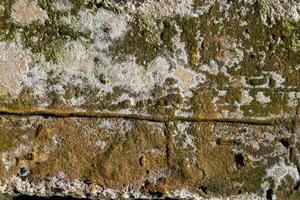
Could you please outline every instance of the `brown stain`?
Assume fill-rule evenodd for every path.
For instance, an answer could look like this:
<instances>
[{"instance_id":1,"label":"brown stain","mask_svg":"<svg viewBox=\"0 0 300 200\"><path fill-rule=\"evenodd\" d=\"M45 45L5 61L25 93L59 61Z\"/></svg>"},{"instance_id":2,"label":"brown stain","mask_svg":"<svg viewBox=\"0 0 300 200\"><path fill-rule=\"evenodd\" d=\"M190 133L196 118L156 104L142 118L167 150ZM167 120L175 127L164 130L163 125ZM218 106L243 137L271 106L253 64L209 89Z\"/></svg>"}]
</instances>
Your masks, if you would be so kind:
<instances>
[{"instance_id":1,"label":"brown stain","mask_svg":"<svg viewBox=\"0 0 300 200\"><path fill-rule=\"evenodd\" d=\"M200 53L199 48L195 45L192 46L190 52L191 50L191 56L190 61L191 59L191 64L197 66L199 63L200 57Z\"/></svg>"}]
</instances>

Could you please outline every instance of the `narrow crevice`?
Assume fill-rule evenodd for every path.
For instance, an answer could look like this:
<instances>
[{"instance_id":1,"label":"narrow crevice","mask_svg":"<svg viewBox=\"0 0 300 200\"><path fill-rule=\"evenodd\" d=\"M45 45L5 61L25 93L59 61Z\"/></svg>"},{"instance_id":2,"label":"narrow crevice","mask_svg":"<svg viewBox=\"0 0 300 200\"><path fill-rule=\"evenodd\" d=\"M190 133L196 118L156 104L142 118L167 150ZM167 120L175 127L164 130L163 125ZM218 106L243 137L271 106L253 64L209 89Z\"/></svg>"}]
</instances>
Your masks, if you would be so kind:
<instances>
[{"instance_id":1,"label":"narrow crevice","mask_svg":"<svg viewBox=\"0 0 300 200\"><path fill-rule=\"evenodd\" d=\"M165 130L166 146L166 156L167 166L170 167L171 163L170 159L171 155L170 156L171 152L170 154L171 148L171 138L172 136L170 130L170 124L166 122L165 123Z\"/></svg>"},{"instance_id":2,"label":"narrow crevice","mask_svg":"<svg viewBox=\"0 0 300 200\"><path fill-rule=\"evenodd\" d=\"M299 143L300 125L300 103L298 103L295 116L293 120L290 122L292 122L291 127L292 136L293 140L292 141L292 146L289 142L289 150L290 148L289 157L290 161L294 163L295 164L297 168L298 174L300 174L300 159L299 154L300 156L299 149ZM300 183L300 182L298 182L296 187L298 190Z\"/></svg>"},{"instance_id":3,"label":"narrow crevice","mask_svg":"<svg viewBox=\"0 0 300 200\"><path fill-rule=\"evenodd\" d=\"M300 187L300 182L299 180L293 189L293 192L298 191Z\"/></svg>"},{"instance_id":4,"label":"narrow crevice","mask_svg":"<svg viewBox=\"0 0 300 200\"><path fill-rule=\"evenodd\" d=\"M267 190L266 193L266 199L269 200L273 200L273 190L271 188Z\"/></svg>"},{"instance_id":5,"label":"narrow crevice","mask_svg":"<svg viewBox=\"0 0 300 200\"><path fill-rule=\"evenodd\" d=\"M245 166L244 159L244 158L243 154L239 153L237 154L234 155L234 156L237 169L240 169Z\"/></svg>"},{"instance_id":6,"label":"narrow crevice","mask_svg":"<svg viewBox=\"0 0 300 200\"><path fill-rule=\"evenodd\" d=\"M288 139L284 138L282 138L281 137L280 142L286 149L289 149L290 144L289 143Z\"/></svg>"},{"instance_id":7,"label":"narrow crevice","mask_svg":"<svg viewBox=\"0 0 300 200\"><path fill-rule=\"evenodd\" d=\"M281 123L279 120L274 118L265 119L249 118L225 118L198 116L200 117L192 117L174 116L168 117L147 115L131 114L126 114L110 112L101 112L69 111L50 109L40 110L36 109L32 110L18 110L2 109L0 112L0 116L17 116L26 117L35 116L39 116L47 118L105 118L109 118L116 119L117 118L133 120L138 120L156 122L160 122L164 123L180 121L189 122L193 122L197 123L204 122L220 123L239 124L257 125L268 126L273 126Z\"/></svg>"},{"instance_id":8,"label":"narrow crevice","mask_svg":"<svg viewBox=\"0 0 300 200\"><path fill-rule=\"evenodd\" d=\"M208 193L208 188L205 186L200 186L199 189L204 195L207 195Z\"/></svg>"}]
</instances>

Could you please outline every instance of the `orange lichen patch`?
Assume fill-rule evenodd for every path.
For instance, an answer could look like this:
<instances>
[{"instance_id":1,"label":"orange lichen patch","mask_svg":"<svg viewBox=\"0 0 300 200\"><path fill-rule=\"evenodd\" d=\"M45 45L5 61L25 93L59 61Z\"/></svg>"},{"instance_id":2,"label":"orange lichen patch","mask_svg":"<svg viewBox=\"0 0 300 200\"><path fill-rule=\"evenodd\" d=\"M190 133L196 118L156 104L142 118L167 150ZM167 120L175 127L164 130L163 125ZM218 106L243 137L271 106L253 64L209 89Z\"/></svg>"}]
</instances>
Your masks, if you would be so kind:
<instances>
[{"instance_id":1,"label":"orange lichen patch","mask_svg":"<svg viewBox=\"0 0 300 200\"><path fill-rule=\"evenodd\" d=\"M212 135L207 134L210 130L211 127L209 125L200 127L204 130L196 129L197 125L193 124L187 131L185 134L191 135L195 137L194 145L196 145L196 150L188 149L183 149L174 142L172 144L172 148L170 148L170 166L172 170L172 175L170 179L170 186L177 188L183 188L187 187L193 191L197 191L198 187L206 183L210 180L216 177L224 178L230 169L230 167L234 162L233 156L227 156L231 154L230 146L215 146L211 144L213 139ZM174 137L172 141L176 140Z\"/></svg>"},{"instance_id":2,"label":"orange lichen patch","mask_svg":"<svg viewBox=\"0 0 300 200\"><path fill-rule=\"evenodd\" d=\"M6 180L4 179L8 178L5 173L5 168L2 163L1 165L0 163L0 175L1 177L0 182Z\"/></svg>"},{"instance_id":3,"label":"orange lichen patch","mask_svg":"<svg viewBox=\"0 0 300 200\"><path fill-rule=\"evenodd\" d=\"M262 140L265 131L263 126L251 126L249 130L253 130L248 135L243 137L250 139L244 143L234 139L234 135L238 136L243 129L242 125L233 125L205 123L197 124L191 123L184 134L189 135L193 138L194 149L187 149L178 145L174 136L171 140L169 151L170 156L169 165L172 171L171 176L168 180L168 185L172 188L188 188L194 192L199 192L199 188L204 191L204 195L210 196L236 194L240 191L247 192L260 192L262 182L267 166L276 162L277 157L270 157L277 143L276 139L269 142L269 146L263 145L259 148L251 146L251 139L256 142ZM248 155L255 157L265 157L265 162L259 162L251 160ZM217 137L215 134L223 131L223 137ZM174 129L169 127L169 129L174 135ZM243 149L239 151L233 149Z\"/></svg>"},{"instance_id":4,"label":"orange lichen patch","mask_svg":"<svg viewBox=\"0 0 300 200\"><path fill-rule=\"evenodd\" d=\"M111 130L106 128L101 128L101 120L86 120L65 119L61 120L51 120L43 122L37 129L36 136L33 142L34 147L34 158L30 162L30 168L34 173L29 177L32 182L39 182L46 178L50 178L56 176L60 173L64 173L66 179L73 180L77 179L85 182L103 185L117 189L127 184L136 183L144 177L151 176L151 174L166 167L165 154L165 142L163 133L153 131L153 128L146 123L140 122L132 122L133 128L122 133L122 125L112 126ZM56 140L55 145L52 140ZM52 144L52 150L50 144Z\"/></svg>"},{"instance_id":5,"label":"orange lichen patch","mask_svg":"<svg viewBox=\"0 0 300 200\"><path fill-rule=\"evenodd\" d=\"M133 183L137 183L155 172L166 168L165 149L165 141L163 133L153 132L150 127L146 123L142 122L135 122L132 130L127 133L126 138L119 135L117 140L118 142L110 146L109 150L105 154L105 155L98 159L97 166L102 169L99 174L100 176L104 178L106 185L112 187L112 186L119 187L128 184Z\"/></svg>"},{"instance_id":6,"label":"orange lichen patch","mask_svg":"<svg viewBox=\"0 0 300 200\"><path fill-rule=\"evenodd\" d=\"M12 148L13 148L16 142L15 139L15 134L11 133L12 130L7 129L6 127L0 126L1 127L0 134L0 157L1 155L0 164L0 180L4 180L7 176L8 175L7 172L5 165L6 165L5 161L2 157L4 156L3 153L10 150Z\"/></svg>"},{"instance_id":7,"label":"orange lichen patch","mask_svg":"<svg viewBox=\"0 0 300 200\"><path fill-rule=\"evenodd\" d=\"M101 149L90 142L96 140L97 134L101 134L101 131L96 129L98 132L87 132L87 130L82 130L81 126L76 125L76 120L72 119L68 119L66 120L51 120L43 122L37 127L34 141L33 141L35 157L30 164L30 168L34 173L30 176L30 180L34 182L38 182L48 177L49 178L57 176L61 172L66 174L66 178L71 179L77 179L81 178L81 171L92 164L94 157ZM87 126L97 126L96 122L86 122L83 120L79 120ZM55 145L54 147L49 146L54 141Z\"/></svg>"},{"instance_id":8,"label":"orange lichen patch","mask_svg":"<svg viewBox=\"0 0 300 200\"><path fill-rule=\"evenodd\" d=\"M0 182L8 179L12 174L16 174L19 169L19 165L22 157L24 156L23 152L25 148L26 150L31 139L30 137L27 137L26 133L21 127L23 122L22 118L16 120L14 117L1 117L0 120ZM29 128L27 132L30 132Z\"/></svg>"},{"instance_id":9,"label":"orange lichen patch","mask_svg":"<svg viewBox=\"0 0 300 200\"><path fill-rule=\"evenodd\" d=\"M204 87L206 88L202 88L194 92L194 95L192 99L191 98L191 103L193 107L194 116L207 116L207 117L211 116L215 116L215 106L212 102L212 101L214 97L212 91L208 88Z\"/></svg>"}]
</instances>

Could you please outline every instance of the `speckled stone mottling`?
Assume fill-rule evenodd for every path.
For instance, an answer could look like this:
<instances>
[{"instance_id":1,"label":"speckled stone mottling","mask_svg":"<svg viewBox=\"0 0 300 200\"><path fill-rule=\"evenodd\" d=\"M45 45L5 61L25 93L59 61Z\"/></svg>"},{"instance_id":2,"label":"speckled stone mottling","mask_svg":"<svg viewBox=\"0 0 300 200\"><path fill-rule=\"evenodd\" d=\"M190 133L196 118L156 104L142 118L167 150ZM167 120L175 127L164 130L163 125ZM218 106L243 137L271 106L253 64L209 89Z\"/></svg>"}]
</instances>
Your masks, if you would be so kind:
<instances>
[{"instance_id":1,"label":"speckled stone mottling","mask_svg":"<svg viewBox=\"0 0 300 200\"><path fill-rule=\"evenodd\" d=\"M0 194L9 195L61 196L88 197L93 199L112 198L168 198L219 199L300 199L300 117L300 0L82 0L0 0Z\"/></svg>"}]
</instances>

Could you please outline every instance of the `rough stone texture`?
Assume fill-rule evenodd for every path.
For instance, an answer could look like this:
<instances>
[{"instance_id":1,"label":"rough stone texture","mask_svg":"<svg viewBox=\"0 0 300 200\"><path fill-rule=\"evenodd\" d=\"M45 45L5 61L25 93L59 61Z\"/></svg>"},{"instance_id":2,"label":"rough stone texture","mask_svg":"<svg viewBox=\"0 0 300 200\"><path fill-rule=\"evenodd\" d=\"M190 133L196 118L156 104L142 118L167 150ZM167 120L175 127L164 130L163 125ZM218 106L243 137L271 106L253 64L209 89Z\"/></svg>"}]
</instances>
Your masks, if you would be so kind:
<instances>
[{"instance_id":1,"label":"rough stone texture","mask_svg":"<svg viewBox=\"0 0 300 200\"><path fill-rule=\"evenodd\" d=\"M71 0L0 0L0 193L8 195L63 196L98 198L160 198L233 199L300 199L300 118L299 114L300 80L300 0Z\"/></svg>"}]
</instances>

